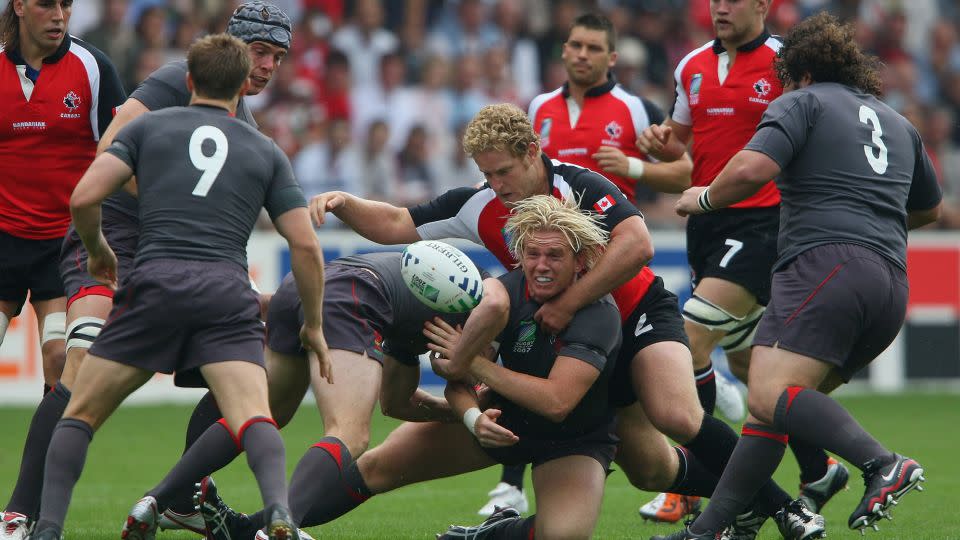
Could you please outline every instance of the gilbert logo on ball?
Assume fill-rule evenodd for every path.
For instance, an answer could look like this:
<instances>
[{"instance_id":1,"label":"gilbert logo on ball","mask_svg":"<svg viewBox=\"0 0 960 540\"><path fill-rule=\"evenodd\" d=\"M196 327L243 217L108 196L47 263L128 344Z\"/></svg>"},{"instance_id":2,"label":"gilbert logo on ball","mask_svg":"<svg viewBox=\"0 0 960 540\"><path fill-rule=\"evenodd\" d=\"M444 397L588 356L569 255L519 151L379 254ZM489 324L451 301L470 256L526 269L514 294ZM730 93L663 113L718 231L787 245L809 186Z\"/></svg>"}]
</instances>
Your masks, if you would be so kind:
<instances>
[{"instance_id":1,"label":"gilbert logo on ball","mask_svg":"<svg viewBox=\"0 0 960 540\"><path fill-rule=\"evenodd\" d=\"M441 312L460 313L469 311L479 303L482 296L482 279L479 271L473 262L460 250L444 242L431 240L412 243L405 249L401 258L401 272L404 282L413 294L423 303L433 309Z\"/></svg>"}]
</instances>

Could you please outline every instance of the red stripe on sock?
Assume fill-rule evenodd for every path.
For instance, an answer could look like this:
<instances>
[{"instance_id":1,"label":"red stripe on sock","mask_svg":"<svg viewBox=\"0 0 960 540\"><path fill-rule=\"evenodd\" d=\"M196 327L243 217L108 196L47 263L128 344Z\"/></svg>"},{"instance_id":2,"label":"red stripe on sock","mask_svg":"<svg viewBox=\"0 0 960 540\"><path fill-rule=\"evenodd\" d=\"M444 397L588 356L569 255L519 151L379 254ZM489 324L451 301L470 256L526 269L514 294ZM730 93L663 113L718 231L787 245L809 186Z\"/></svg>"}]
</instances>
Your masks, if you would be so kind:
<instances>
[{"instance_id":1,"label":"red stripe on sock","mask_svg":"<svg viewBox=\"0 0 960 540\"><path fill-rule=\"evenodd\" d=\"M714 381L716 376L716 372L714 371L713 371L706 377L702 379L695 379L696 385L699 386Z\"/></svg>"},{"instance_id":2,"label":"red stripe on sock","mask_svg":"<svg viewBox=\"0 0 960 540\"><path fill-rule=\"evenodd\" d=\"M232 431L224 418L220 418L217 423L223 426L223 427L228 433L240 452L242 452L243 448L239 438Z\"/></svg>"},{"instance_id":3,"label":"red stripe on sock","mask_svg":"<svg viewBox=\"0 0 960 540\"><path fill-rule=\"evenodd\" d=\"M321 448L333 457L337 464L338 468L342 471L343 467L342 460L341 449L339 445L334 443L320 441L311 447Z\"/></svg>"},{"instance_id":4,"label":"red stripe on sock","mask_svg":"<svg viewBox=\"0 0 960 540\"><path fill-rule=\"evenodd\" d=\"M361 494L357 492L344 482L343 481L342 486L344 490L351 498L359 503L362 503L369 499L370 497Z\"/></svg>"},{"instance_id":5,"label":"red stripe on sock","mask_svg":"<svg viewBox=\"0 0 960 540\"><path fill-rule=\"evenodd\" d=\"M278 425L272 418L263 416L259 416L248 419L241 427L237 433L237 439L242 448L242 442L245 431L251 426L257 423L265 422L271 424L278 429L279 429Z\"/></svg>"},{"instance_id":6,"label":"red stripe on sock","mask_svg":"<svg viewBox=\"0 0 960 540\"><path fill-rule=\"evenodd\" d=\"M535 536L535 527L532 526L530 529L527 539L528 540L534 540Z\"/></svg>"},{"instance_id":7,"label":"red stripe on sock","mask_svg":"<svg viewBox=\"0 0 960 540\"><path fill-rule=\"evenodd\" d=\"M806 388L799 386L789 386L786 390L788 397L788 399L784 413L788 411L791 406L793 401L798 394Z\"/></svg>"},{"instance_id":8,"label":"red stripe on sock","mask_svg":"<svg viewBox=\"0 0 960 540\"><path fill-rule=\"evenodd\" d=\"M801 304L788 318L783 325L789 325L791 322L799 313L818 293L823 286L838 273L842 266L843 265L837 265L831 272L810 294Z\"/></svg>"},{"instance_id":9,"label":"red stripe on sock","mask_svg":"<svg viewBox=\"0 0 960 540\"><path fill-rule=\"evenodd\" d=\"M785 434L760 430L748 427L744 424L741 434L743 436L752 436L765 438L779 442L782 444L786 445L788 441L788 436Z\"/></svg>"}]
</instances>

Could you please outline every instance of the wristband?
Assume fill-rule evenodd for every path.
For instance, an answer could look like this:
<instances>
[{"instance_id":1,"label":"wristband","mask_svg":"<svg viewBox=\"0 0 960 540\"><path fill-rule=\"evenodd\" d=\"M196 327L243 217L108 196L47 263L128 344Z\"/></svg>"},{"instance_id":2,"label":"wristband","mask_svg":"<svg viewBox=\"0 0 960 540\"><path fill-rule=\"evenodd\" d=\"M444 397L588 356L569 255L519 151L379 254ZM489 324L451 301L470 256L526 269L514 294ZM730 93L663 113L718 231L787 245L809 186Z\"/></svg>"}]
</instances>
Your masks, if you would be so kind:
<instances>
[{"instance_id":1,"label":"wristband","mask_svg":"<svg viewBox=\"0 0 960 540\"><path fill-rule=\"evenodd\" d=\"M627 176L632 179L639 179L643 177L645 166L644 161L638 158L632 157L627 157L628 163L628 167Z\"/></svg>"},{"instance_id":2,"label":"wristband","mask_svg":"<svg viewBox=\"0 0 960 540\"><path fill-rule=\"evenodd\" d=\"M471 407L463 415L463 422L472 435L476 436L475 427L476 421L482 414L479 408L475 407Z\"/></svg>"},{"instance_id":3,"label":"wristband","mask_svg":"<svg viewBox=\"0 0 960 540\"><path fill-rule=\"evenodd\" d=\"M709 212L714 210L714 208L710 202L708 193L710 189L704 189L700 194L697 201L700 208L705 212Z\"/></svg>"}]
</instances>

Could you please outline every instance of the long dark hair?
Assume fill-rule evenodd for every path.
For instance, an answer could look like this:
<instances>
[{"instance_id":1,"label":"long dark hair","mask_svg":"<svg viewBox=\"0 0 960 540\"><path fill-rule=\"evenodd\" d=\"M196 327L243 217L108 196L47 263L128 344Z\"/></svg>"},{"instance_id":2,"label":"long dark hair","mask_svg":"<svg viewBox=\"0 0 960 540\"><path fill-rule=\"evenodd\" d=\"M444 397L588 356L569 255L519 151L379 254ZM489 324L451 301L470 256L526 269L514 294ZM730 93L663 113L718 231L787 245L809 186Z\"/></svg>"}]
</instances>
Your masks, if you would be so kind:
<instances>
[{"instance_id":1,"label":"long dark hair","mask_svg":"<svg viewBox=\"0 0 960 540\"><path fill-rule=\"evenodd\" d=\"M851 24L841 24L837 18L824 11L801 22L787 33L775 64L777 73L784 86L791 82L799 83L806 74L815 82L833 82L855 87L874 95L880 95L882 90L877 58L863 53L854 40L854 30Z\"/></svg>"},{"instance_id":2,"label":"long dark hair","mask_svg":"<svg viewBox=\"0 0 960 540\"><path fill-rule=\"evenodd\" d=\"M5 9L0 17L0 44L5 50L17 47L19 46L19 16L15 13L13 5L13 0L9 0Z\"/></svg>"}]
</instances>

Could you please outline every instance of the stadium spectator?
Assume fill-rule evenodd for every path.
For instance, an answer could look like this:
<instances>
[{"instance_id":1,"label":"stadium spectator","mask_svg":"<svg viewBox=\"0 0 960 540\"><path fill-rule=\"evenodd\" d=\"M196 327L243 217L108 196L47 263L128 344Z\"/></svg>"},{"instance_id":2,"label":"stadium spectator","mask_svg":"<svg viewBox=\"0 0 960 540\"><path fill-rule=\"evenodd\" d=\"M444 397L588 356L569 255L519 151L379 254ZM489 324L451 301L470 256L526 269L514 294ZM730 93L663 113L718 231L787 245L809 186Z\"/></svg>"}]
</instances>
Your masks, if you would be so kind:
<instances>
[{"instance_id":1,"label":"stadium spectator","mask_svg":"<svg viewBox=\"0 0 960 540\"><path fill-rule=\"evenodd\" d=\"M76 377L74 393L51 438L44 478L41 512L32 539L53 540L61 538L70 497L83 468L91 437L122 401L157 372L175 373L184 380L201 378L210 386L224 415L225 425L246 454L267 508L267 527L270 538L294 538L297 533L289 514L286 492L284 447L275 422L270 416L263 356L264 333L257 296L250 287L246 261L246 245L261 207L266 207L290 247L292 264L304 302L304 321L300 334L305 346L317 354L321 376L332 379L321 323L323 259L289 163L274 143L234 117L239 96L249 87L252 62L245 42L222 33L201 39L188 51L188 86L192 92L191 107L146 113L120 130L110 147L96 159L75 188L70 204L76 230L87 250L89 273L103 285L117 287L117 260L100 227L100 204L136 174L139 205L143 212L135 265L118 291L109 321L90 349ZM155 498L147 496L133 507L121 535L153 536L160 518ZM197 139L213 147L214 163L205 163L185 150ZM197 164L217 173L196 179ZM180 323L174 326L159 324L172 316ZM215 182L221 173L231 181Z\"/></svg>"},{"instance_id":2,"label":"stadium spectator","mask_svg":"<svg viewBox=\"0 0 960 540\"><path fill-rule=\"evenodd\" d=\"M781 190L783 219L770 304L758 327L750 367L750 414L741 438L706 511L682 531L659 539L682 540L712 538L740 513L760 483L767 481L779 464L788 437L831 450L863 471L865 494L847 521L850 528L862 530L885 518L897 500L925 479L919 462L887 450L827 394L867 365L894 340L903 322L907 303L906 252L907 230L937 220L942 199L933 167L915 128L877 98L881 83L872 58L865 56L853 42L853 30L825 13L806 19L786 36L776 65L783 86L797 88L771 103L749 144L735 155L712 184L688 189L677 204L678 213L705 214L748 198L774 177ZM785 539L810 538L823 530L822 516L803 519L777 514L776 520ZM799 500L789 506L803 507Z\"/></svg>"},{"instance_id":3,"label":"stadium spectator","mask_svg":"<svg viewBox=\"0 0 960 540\"><path fill-rule=\"evenodd\" d=\"M0 75L0 107L7 122L0 136L0 276L0 344L3 340L10 320L19 315L28 296L38 321L40 349L43 361L44 397L32 418L19 478L0 517L0 533L16 540L24 539L38 514L44 452L54 425L69 397L58 382L64 369L67 300L59 266L61 248L70 222L69 196L95 155L97 144L125 96L116 68L100 50L67 35L73 7L69 1L44 2L29 0L8 2L0 17Z\"/></svg>"}]
</instances>

